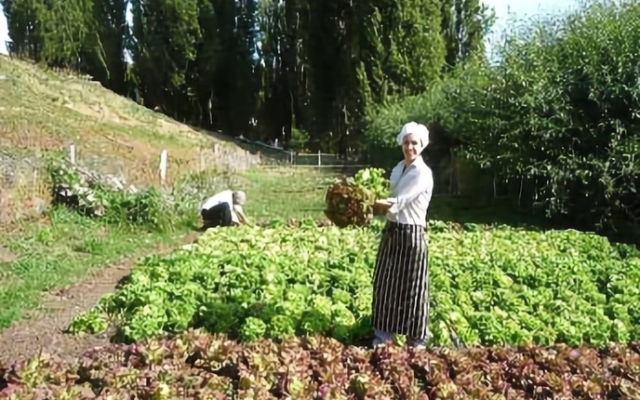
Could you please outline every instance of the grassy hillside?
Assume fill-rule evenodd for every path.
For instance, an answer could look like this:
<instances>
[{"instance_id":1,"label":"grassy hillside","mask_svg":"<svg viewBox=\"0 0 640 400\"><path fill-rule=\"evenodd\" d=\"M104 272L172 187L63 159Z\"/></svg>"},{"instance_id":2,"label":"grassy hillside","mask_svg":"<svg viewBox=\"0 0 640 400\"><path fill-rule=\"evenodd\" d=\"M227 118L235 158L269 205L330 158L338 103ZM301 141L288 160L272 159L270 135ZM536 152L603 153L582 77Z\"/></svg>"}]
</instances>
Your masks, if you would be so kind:
<instances>
[{"instance_id":1,"label":"grassy hillside","mask_svg":"<svg viewBox=\"0 0 640 400\"><path fill-rule=\"evenodd\" d=\"M47 149L55 149L72 142L82 144L87 155L120 156L127 159L138 158L147 158L163 149L167 149L179 160L195 160L201 147L210 145L212 138L202 134L159 113L154 112L126 98L119 96L96 83L76 75L48 70L27 62L0 56L0 106L2 111L0 144L7 146Z\"/></svg>"},{"instance_id":2,"label":"grassy hillside","mask_svg":"<svg viewBox=\"0 0 640 400\"><path fill-rule=\"evenodd\" d=\"M2 189L0 196L0 225L28 215L33 211L30 202L37 198L35 208L41 207L41 200L47 200L48 192L40 183L35 170L39 156L51 151L66 151L72 143L76 146L77 162L105 173L116 175L133 184L159 184L158 169L160 154L166 148L169 156L168 183L183 175L202 168L229 166L235 169L242 169L250 163L249 156L233 143L220 141L105 89L100 85L77 76L46 70L30 63L0 55L0 185ZM217 153L213 144L219 144Z\"/></svg>"},{"instance_id":3,"label":"grassy hillside","mask_svg":"<svg viewBox=\"0 0 640 400\"><path fill-rule=\"evenodd\" d=\"M255 159L233 143L198 131L139 105L81 77L47 70L30 63L0 56L0 303L8 305L0 314L0 330L39 305L42 291L55 291L76 281L87 273L117 262L128 256L141 256L161 246L169 246L182 242L190 229L173 215L156 215L175 223L160 231L144 226L133 226L84 217L67 210L53 209L49 206L51 187L44 165L45 156L65 157L71 143L76 147L76 163L93 171L112 175L138 187L159 186L158 164L162 150L167 150L169 156L166 186L170 187L177 180L200 170L217 171L212 174L230 176L229 172L246 169ZM205 183L198 194L207 195L226 186L249 186L248 192L265 189L250 175L245 179L225 179ZM186 208L196 216L197 208L189 204ZM262 206L256 203L253 208L261 210Z\"/></svg>"}]
</instances>

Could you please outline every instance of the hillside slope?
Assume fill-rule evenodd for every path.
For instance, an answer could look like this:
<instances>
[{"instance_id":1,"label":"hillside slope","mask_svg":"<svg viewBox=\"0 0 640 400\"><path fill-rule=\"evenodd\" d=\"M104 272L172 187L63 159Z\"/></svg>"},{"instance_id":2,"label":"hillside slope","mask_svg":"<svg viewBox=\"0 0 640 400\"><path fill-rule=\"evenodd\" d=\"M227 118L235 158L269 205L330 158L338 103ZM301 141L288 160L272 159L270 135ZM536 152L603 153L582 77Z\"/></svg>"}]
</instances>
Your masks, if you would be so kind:
<instances>
[{"instance_id":1,"label":"hillside slope","mask_svg":"<svg viewBox=\"0 0 640 400\"><path fill-rule=\"evenodd\" d=\"M171 248L197 234L190 232L197 217L197 195L206 196L233 183L228 178L256 163L258 158L245 152L231 140L198 131L139 105L81 77L50 71L30 63L0 55L0 303L7 305L0 312L0 332L27 314L33 319L44 318L52 312L42 302L44 292L53 297L65 286L75 284L81 280L92 287L81 293L105 293L112 289L111 278L125 274L120 266L129 258L134 261L138 257L156 252L160 248ZM45 161L47 154L65 158L71 144L76 148L75 162L91 172L114 175L121 182L139 187L160 184L159 163L162 150L168 151L167 185L171 184L184 175L203 170L216 170L215 174L207 174L201 193L197 192L179 207L159 206L159 197L141 197L140 203L132 203L130 197L113 197L107 207L122 219L91 218L70 210L50 207L51 187ZM38 325L31 320L22 325L21 335L38 339L63 328L58 321L35 333L29 327ZM82 301L89 305L91 297L64 301L70 305L64 313L66 319ZM138 225L130 223L140 212L144 217ZM100 271L100 277L92 276Z\"/></svg>"},{"instance_id":2,"label":"hillside slope","mask_svg":"<svg viewBox=\"0 0 640 400\"><path fill-rule=\"evenodd\" d=\"M252 156L230 141L223 141L175 121L116 94L91 81L65 73L56 73L30 63L0 56L0 189L0 206L3 223L24 215L23 211L9 212L9 208L20 207L34 198L47 198L47 189L38 187L35 163L47 151L67 151L71 143L75 145L77 162L102 172L116 175L133 184L159 184L158 168L161 151L166 149L169 157L167 179L169 183L183 174L204 168L221 167L244 169L257 162L256 156Z\"/></svg>"},{"instance_id":3,"label":"hillside slope","mask_svg":"<svg viewBox=\"0 0 640 400\"><path fill-rule=\"evenodd\" d=\"M0 146L34 149L57 149L72 142L81 147L86 154L115 157L119 156L126 159L151 157L156 158L161 149L167 149L174 158L185 160L199 158L200 149L205 148L216 142L226 147L231 153L244 154L243 150L230 143L223 143L159 113L154 112L130 100L105 89L100 85L77 76L50 71L28 62L13 59L0 55Z\"/></svg>"}]
</instances>

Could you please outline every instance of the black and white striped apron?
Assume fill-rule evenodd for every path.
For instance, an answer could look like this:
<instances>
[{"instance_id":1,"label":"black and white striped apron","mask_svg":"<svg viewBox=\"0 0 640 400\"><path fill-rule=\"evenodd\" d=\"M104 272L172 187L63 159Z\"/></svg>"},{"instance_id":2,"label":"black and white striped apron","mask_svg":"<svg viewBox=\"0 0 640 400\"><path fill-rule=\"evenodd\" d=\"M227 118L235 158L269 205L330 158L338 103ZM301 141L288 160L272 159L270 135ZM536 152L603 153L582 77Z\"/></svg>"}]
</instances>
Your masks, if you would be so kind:
<instances>
[{"instance_id":1,"label":"black and white striped apron","mask_svg":"<svg viewBox=\"0 0 640 400\"><path fill-rule=\"evenodd\" d=\"M374 272L374 284L372 314L372 324L374 328L385 332L405 335L410 338L426 338L429 318L429 282L428 249L425 238L425 227L419 225L403 224L387 221L381 239Z\"/></svg>"}]
</instances>

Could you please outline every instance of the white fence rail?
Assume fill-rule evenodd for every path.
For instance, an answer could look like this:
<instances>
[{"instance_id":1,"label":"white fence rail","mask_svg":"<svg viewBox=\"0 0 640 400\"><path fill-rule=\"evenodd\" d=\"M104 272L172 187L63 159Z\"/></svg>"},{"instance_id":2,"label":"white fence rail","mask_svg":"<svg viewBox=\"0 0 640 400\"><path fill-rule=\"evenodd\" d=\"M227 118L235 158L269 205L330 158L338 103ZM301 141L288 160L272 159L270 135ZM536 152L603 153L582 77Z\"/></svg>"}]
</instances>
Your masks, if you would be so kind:
<instances>
[{"instance_id":1,"label":"white fence rail","mask_svg":"<svg viewBox=\"0 0 640 400\"><path fill-rule=\"evenodd\" d=\"M252 152L260 153L262 165L274 164L281 165L289 165L297 167L326 167L349 166L355 166L357 162L354 158L330 153L323 153L319 151L315 153L298 153L291 150L287 150L259 142L241 141L239 144L244 147L249 146Z\"/></svg>"}]
</instances>

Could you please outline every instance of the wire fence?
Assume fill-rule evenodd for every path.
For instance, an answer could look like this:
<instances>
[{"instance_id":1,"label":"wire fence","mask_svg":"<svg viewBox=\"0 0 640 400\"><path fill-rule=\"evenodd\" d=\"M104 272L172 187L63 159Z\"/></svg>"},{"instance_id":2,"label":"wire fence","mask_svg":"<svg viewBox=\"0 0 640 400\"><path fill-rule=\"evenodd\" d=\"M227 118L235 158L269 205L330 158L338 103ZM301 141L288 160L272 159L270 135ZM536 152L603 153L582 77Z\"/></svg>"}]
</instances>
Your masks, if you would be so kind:
<instances>
[{"instance_id":1,"label":"wire fence","mask_svg":"<svg viewBox=\"0 0 640 400\"><path fill-rule=\"evenodd\" d=\"M260 157L238 149L216 144L185 154L174 153L170 150L162 150L155 154L108 155L104 154L96 155L89 149L72 144L58 150L66 152L66 157L69 162L85 170L107 178L111 181L118 182L117 186L143 188L153 186L171 186L183 177L203 171L216 171L222 176L249 169L260 165ZM14 151L0 151L0 226L5 226L17 221L37 217L49 207L52 196L51 180L47 168L47 163L42 154L19 154Z\"/></svg>"},{"instance_id":2,"label":"wire fence","mask_svg":"<svg viewBox=\"0 0 640 400\"><path fill-rule=\"evenodd\" d=\"M319 151L315 153L301 153L291 150L287 150L260 142L252 142L245 140L240 140L238 144L247 149L252 153L259 155L261 165L288 165L296 167L311 167L330 168L344 166L367 166L363 163L359 164L357 158L331 153L324 153Z\"/></svg>"}]
</instances>

